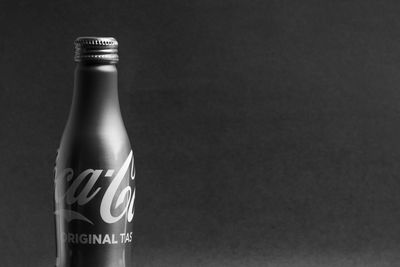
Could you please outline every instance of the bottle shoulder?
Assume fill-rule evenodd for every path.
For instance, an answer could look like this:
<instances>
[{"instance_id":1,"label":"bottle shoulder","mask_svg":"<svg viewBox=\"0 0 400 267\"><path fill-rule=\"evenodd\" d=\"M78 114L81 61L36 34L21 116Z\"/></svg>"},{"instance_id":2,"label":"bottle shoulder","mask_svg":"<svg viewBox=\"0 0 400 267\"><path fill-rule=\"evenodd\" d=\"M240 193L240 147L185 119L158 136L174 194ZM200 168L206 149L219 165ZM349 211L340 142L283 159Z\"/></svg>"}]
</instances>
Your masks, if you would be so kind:
<instances>
[{"instance_id":1,"label":"bottle shoulder","mask_svg":"<svg viewBox=\"0 0 400 267\"><path fill-rule=\"evenodd\" d=\"M58 160L60 164L64 165L83 166L95 166L101 163L102 166L107 165L113 166L115 162L119 162L129 154L131 150L131 144L124 126L116 127L104 127L88 129L81 129L74 127L68 127L68 124L61 139L59 150L59 154L64 156Z\"/></svg>"}]
</instances>

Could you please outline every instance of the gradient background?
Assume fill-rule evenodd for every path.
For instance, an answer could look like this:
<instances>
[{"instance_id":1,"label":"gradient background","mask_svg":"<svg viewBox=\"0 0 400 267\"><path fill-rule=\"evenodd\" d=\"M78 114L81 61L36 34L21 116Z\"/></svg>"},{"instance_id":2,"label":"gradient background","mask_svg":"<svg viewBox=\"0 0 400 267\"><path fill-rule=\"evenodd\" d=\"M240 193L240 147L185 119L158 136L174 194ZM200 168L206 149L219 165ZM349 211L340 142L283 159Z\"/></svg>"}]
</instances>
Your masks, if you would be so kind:
<instances>
[{"instance_id":1,"label":"gradient background","mask_svg":"<svg viewBox=\"0 0 400 267\"><path fill-rule=\"evenodd\" d=\"M73 82L73 40L82 35L114 36L120 41L120 102L127 127L135 148L137 173L136 232L136 266L265 266L280 267L327 266L400 266L400 5L398 1L287 1L189 0L81 1L44 1L2 0L0 6L1 48L0 83L0 174L0 265L7 267L53 266L55 255L54 227L52 210L53 192L53 162L70 106Z\"/></svg>"}]
</instances>

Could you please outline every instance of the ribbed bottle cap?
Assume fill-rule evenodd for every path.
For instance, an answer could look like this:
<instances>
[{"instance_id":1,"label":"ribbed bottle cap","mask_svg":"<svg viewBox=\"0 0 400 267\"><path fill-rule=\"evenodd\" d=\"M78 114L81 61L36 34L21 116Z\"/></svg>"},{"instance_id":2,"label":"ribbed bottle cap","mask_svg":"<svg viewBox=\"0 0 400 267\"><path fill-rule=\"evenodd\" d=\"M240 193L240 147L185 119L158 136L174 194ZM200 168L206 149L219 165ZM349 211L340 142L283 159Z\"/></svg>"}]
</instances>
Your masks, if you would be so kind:
<instances>
[{"instance_id":1,"label":"ribbed bottle cap","mask_svg":"<svg viewBox=\"0 0 400 267\"><path fill-rule=\"evenodd\" d=\"M75 62L97 62L114 63L118 62L118 43L116 39L111 37L80 37L75 40Z\"/></svg>"}]
</instances>

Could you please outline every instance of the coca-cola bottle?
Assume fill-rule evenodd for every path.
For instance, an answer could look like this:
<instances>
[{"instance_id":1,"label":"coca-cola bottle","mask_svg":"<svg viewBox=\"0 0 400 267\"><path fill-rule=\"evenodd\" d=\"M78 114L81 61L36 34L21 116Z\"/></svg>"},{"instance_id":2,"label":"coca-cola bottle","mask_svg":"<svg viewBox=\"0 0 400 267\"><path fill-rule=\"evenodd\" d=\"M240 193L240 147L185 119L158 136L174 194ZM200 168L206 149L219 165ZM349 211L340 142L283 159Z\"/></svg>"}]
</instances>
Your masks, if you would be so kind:
<instances>
[{"instance_id":1,"label":"coca-cola bottle","mask_svg":"<svg viewBox=\"0 0 400 267\"><path fill-rule=\"evenodd\" d=\"M117 50L118 44L114 38L80 37L75 42L75 59L76 63L73 99L69 116L58 151L55 168L55 207L57 246L56 267L125 267L132 266L131 260L132 246L134 239L132 231L132 221L134 214L135 186L135 170L132 150L121 115L119 104L117 86L117 73L116 64L118 60Z\"/></svg>"}]
</instances>

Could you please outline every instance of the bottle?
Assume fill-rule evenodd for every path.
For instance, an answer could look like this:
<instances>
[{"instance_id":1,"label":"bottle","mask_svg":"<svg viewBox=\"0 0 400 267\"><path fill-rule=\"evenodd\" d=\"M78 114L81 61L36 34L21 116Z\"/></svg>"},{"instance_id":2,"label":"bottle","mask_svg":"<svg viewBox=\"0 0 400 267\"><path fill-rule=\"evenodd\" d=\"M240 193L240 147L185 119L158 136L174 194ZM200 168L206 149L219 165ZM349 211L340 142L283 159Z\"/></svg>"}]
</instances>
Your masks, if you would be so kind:
<instances>
[{"instance_id":1,"label":"bottle","mask_svg":"<svg viewBox=\"0 0 400 267\"><path fill-rule=\"evenodd\" d=\"M131 260L133 240L132 226L134 213L135 190L135 171L133 154L126 130L121 115L119 104L117 86L117 73L116 64L118 60L117 50L118 44L114 38L80 37L75 42L75 59L76 63L73 99L68 120L58 150L55 167L55 212L57 251L56 267L123 267L132 266Z\"/></svg>"}]
</instances>

